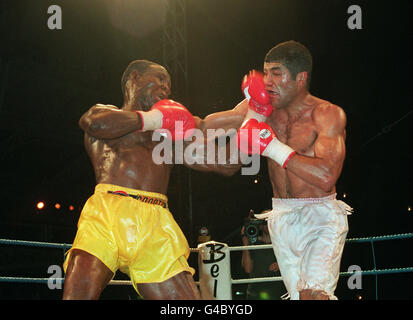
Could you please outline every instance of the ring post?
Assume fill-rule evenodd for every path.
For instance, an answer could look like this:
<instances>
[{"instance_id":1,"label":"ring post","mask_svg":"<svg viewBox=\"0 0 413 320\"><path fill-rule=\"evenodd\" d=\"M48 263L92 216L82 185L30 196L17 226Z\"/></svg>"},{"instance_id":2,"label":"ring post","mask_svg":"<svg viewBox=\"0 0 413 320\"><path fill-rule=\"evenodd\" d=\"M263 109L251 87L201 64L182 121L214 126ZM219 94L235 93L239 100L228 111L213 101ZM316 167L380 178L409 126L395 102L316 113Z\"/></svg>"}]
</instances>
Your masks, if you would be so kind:
<instances>
[{"instance_id":1,"label":"ring post","mask_svg":"<svg viewBox=\"0 0 413 320\"><path fill-rule=\"evenodd\" d=\"M198 245L199 253L198 258L199 274L200 290L203 299L212 300L232 300L232 285L230 265L230 252L228 247L226 244L213 241L209 241Z\"/></svg>"}]
</instances>

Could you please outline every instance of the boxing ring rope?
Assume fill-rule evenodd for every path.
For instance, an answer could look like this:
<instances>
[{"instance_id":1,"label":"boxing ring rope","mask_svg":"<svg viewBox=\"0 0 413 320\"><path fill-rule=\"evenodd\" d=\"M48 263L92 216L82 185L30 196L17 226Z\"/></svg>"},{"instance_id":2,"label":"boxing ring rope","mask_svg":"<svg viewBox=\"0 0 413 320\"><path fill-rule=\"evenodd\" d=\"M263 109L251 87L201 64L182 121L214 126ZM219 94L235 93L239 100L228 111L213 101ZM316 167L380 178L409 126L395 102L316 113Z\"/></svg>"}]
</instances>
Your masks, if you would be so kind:
<instances>
[{"instance_id":1,"label":"boxing ring rope","mask_svg":"<svg viewBox=\"0 0 413 320\"><path fill-rule=\"evenodd\" d=\"M66 251L72 247L72 244L58 243L42 242L32 241L16 240L4 239L0 239L0 245L15 245L20 246L39 247L46 248L63 249L63 256ZM30 283L47 284L50 280L50 278L40 278L18 277L4 277L0 276L0 282ZM125 280L111 280L109 284L112 285L132 285L131 281ZM53 278L53 281L64 283L64 278Z\"/></svg>"},{"instance_id":2,"label":"boxing ring rope","mask_svg":"<svg viewBox=\"0 0 413 320\"><path fill-rule=\"evenodd\" d=\"M195 283L201 287L201 292L206 291L210 292L209 299L232 299L231 285L262 282L282 281L282 277L268 277L241 279L232 279L230 272L230 265L229 260L230 252L235 251L251 250L272 249L272 244L228 247L226 244L212 241L198 245L198 248L190 248L190 252L196 252L200 254L198 260L200 277L200 281ZM413 238L413 233L405 233L401 234L380 236L346 239L346 243L370 243L372 248L373 262L373 269L349 272L340 272L340 276L350 276L356 273L363 275L376 275L376 299L378 299L377 288L377 276L381 274L389 274L413 272L413 267L382 269L377 269L374 248L374 242L382 241ZM16 240L6 239L0 239L0 245L11 245L35 247L62 249L64 255L67 250L71 248L72 244ZM0 276L0 282L31 283L37 283L48 284L51 278L10 277ZM131 281L127 280L111 280L108 285L131 285ZM219 272L221 272L221 277L225 279L223 288L217 279ZM55 282L64 282L64 278L52 278ZM224 295L217 294L218 290L225 291ZM223 258L228 254L228 259ZM217 260L213 257L217 255ZM211 268L207 267L212 264Z\"/></svg>"}]
</instances>

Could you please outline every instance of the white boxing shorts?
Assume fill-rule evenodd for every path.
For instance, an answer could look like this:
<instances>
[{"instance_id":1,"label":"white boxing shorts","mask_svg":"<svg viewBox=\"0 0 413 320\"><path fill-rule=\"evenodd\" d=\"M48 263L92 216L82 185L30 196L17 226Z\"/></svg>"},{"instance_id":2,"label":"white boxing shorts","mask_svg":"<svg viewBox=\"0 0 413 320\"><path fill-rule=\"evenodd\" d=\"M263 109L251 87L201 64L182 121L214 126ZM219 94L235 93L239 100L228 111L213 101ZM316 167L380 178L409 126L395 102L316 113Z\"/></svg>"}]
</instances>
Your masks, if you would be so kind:
<instances>
[{"instance_id":1,"label":"white boxing shorts","mask_svg":"<svg viewBox=\"0 0 413 320\"><path fill-rule=\"evenodd\" d=\"M291 300L298 300L300 291L306 289L319 290L328 295L330 299L338 299L334 294L339 276L341 258L348 229L347 215L352 213L352 208L342 201L336 199L336 194L321 198L289 198L285 199L273 198L273 210L268 213L254 215L260 219L266 219L274 250L279 266L281 275Z\"/></svg>"}]
</instances>

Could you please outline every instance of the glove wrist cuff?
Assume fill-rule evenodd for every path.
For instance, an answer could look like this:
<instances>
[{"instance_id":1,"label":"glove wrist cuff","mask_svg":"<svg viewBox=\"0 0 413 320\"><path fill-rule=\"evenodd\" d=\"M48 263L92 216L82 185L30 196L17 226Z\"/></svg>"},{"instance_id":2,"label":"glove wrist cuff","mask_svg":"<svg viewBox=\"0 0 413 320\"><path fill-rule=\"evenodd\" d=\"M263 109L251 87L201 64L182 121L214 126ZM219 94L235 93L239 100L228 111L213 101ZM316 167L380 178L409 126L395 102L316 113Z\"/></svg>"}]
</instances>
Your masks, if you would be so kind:
<instances>
[{"instance_id":1,"label":"glove wrist cuff","mask_svg":"<svg viewBox=\"0 0 413 320\"><path fill-rule=\"evenodd\" d=\"M141 111L137 111L137 112L141 118L142 124L142 128L138 131L145 131L156 130L162 128L163 124L163 116L162 112L156 109L153 109L147 112Z\"/></svg>"},{"instance_id":2,"label":"glove wrist cuff","mask_svg":"<svg viewBox=\"0 0 413 320\"><path fill-rule=\"evenodd\" d=\"M270 158L273 160L285 169L286 168L289 161L296 152L296 151L287 145L283 143L276 138L274 138L268 145L264 151L263 151L262 155Z\"/></svg>"}]
</instances>

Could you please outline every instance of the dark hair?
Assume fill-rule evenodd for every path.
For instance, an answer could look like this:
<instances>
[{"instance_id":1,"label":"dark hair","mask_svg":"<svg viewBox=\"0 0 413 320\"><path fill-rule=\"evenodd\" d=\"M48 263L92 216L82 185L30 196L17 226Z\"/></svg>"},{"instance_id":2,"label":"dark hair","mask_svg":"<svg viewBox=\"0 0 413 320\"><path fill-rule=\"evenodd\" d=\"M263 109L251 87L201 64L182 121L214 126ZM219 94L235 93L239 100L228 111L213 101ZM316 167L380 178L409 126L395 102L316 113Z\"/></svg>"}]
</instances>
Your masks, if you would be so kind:
<instances>
[{"instance_id":1,"label":"dark hair","mask_svg":"<svg viewBox=\"0 0 413 320\"><path fill-rule=\"evenodd\" d=\"M141 74L145 73L149 68L150 67L154 65L158 65L159 64L146 60L135 60L130 63L129 64L123 74L121 80L121 87L123 95L125 94L125 90L126 84L132 71L136 71Z\"/></svg>"},{"instance_id":2,"label":"dark hair","mask_svg":"<svg viewBox=\"0 0 413 320\"><path fill-rule=\"evenodd\" d=\"M268 63L271 62L279 62L283 64L289 71L293 79L295 79L298 73L306 71L308 75L306 86L308 90L310 85L311 80L312 68L312 58L311 54L307 48L303 45L295 41L291 40L286 42L281 43L272 48L266 55L264 61Z\"/></svg>"}]
</instances>

